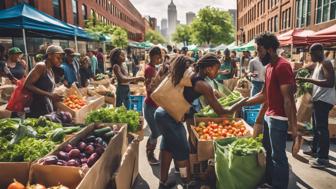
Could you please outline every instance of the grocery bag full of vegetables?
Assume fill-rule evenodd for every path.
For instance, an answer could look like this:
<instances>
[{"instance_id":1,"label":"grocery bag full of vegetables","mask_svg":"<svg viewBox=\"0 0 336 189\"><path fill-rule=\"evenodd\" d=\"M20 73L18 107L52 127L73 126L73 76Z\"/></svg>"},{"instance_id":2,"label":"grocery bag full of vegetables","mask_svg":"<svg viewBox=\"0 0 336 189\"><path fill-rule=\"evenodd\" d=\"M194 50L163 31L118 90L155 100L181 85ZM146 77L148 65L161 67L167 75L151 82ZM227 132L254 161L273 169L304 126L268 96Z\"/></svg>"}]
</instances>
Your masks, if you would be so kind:
<instances>
[{"instance_id":1,"label":"grocery bag full of vegetables","mask_svg":"<svg viewBox=\"0 0 336 189\"><path fill-rule=\"evenodd\" d=\"M215 168L217 180L217 189L254 189L259 183L262 179L265 173L265 169L264 165L259 163L258 157L264 157L264 150L262 146L261 140L261 136L255 139L253 138L230 138L219 140L214 142L215 150Z\"/></svg>"}]
</instances>

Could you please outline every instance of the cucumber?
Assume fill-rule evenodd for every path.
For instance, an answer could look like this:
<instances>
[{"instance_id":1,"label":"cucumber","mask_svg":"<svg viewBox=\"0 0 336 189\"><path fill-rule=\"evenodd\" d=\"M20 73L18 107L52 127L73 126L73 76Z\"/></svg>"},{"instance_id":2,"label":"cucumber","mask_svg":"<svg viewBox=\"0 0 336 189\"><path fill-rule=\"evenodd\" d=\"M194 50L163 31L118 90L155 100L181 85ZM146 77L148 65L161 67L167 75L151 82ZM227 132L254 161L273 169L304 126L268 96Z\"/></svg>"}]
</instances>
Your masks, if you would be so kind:
<instances>
[{"instance_id":1,"label":"cucumber","mask_svg":"<svg viewBox=\"0 0 336 189\"><path fill-rule=\"evenodd\" d=\"M109 132L113 130L109 127L105 127L100 129L95 129L94 131L94 135L97 136L103 136L104 134Z\"/></svg>"},{"instance_id":2,"label":"cucumber","mask_svg":"<svg viewBox=\"0 0 336 189\"><path fill-rule=\"evenodd\" d=\"M115 135L115 132L113 131L111 131L104 134L104 138L107 142L108 141Z\"/></svg>"}]
</instances>

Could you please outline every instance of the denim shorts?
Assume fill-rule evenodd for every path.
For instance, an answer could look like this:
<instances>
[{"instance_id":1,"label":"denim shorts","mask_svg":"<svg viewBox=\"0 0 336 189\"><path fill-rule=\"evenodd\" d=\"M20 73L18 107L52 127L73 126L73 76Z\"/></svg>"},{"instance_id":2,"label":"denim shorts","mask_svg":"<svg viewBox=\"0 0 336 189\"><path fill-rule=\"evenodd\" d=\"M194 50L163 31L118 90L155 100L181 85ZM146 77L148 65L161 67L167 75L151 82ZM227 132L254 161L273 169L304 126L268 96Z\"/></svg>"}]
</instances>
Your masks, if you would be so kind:
<instances>
[{"instance_id":1,"label":"denim shorts","mask_svg":"<svg viewBox=\"0 0 336 189\"><path fill-rule=\"evenodd\" d=\"M144 104L144 117L151 131L150 139L157 139L161 134L157 124L156 123L154 117L155 112L157 108L152 106L145 103Z\"/></svg>"},{"instance_id":2,"label":"denim shorts","mask_svg":"<svg viewBox=\"0 0 336 189\"><path fill-rule=\"evenodd\" d=\"M189 147L185 128L182 122L176 122L165 110L160 107L156 110L155 115L155 120L161 131L162 137L161 146L161 150L163 150L171 153L174 160L181 161L188 160L189 158Z\"/></svg>"}]
</instances>

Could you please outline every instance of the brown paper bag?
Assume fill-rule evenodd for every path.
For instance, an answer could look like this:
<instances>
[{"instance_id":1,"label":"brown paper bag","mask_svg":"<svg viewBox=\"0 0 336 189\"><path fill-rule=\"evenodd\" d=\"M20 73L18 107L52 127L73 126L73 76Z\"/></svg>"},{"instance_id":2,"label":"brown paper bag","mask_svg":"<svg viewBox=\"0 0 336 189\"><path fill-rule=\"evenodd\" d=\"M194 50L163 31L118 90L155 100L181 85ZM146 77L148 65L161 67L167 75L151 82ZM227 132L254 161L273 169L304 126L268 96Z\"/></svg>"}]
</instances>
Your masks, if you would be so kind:
<instances>
[{"instance_id":1,"label":"brown paper bag","mask_svg":"<svg viewBox=\"0 0 336 189\"><path fill-rule=\"evenodd\" d=\"M310 122L312 114L313 105L311 100L312 98L312 96L308 93L303 94L305 95L300 96L297 100L296 104L297 112L297 121L302 123L309 122Z\"/></svg>"},{"instance_id":2,"label":"brown paper bag","mask_svg":"<svg viewBox=\"0 0 336 189\"><path fill-rule=\"evenodd\" d=\"M233 79L224 80L223 85L224 83L224 87L225 86L230 90L232 91L236 86L239 79L240 78L231 78Z\"/></svg>"},{"instance_id":3,"label":"brown paper bag","mask_svg":"<svg viewBox=\"0 0 336 189\"><path fill-rule=\"evenodd\" d=\"M191 106L186 100L183 95L184 87L187 86L191 87L192 86L191 81L191 77L193 73L192 69L188 69L184 74L184 75L180 83L176 86L172 83L171 76L167 76L152 94L151 97L155 103L167 111L171 117L172 116L177 122L179 122L183 120L185 115L189 110Z\"/></svg>"}]
</instances>

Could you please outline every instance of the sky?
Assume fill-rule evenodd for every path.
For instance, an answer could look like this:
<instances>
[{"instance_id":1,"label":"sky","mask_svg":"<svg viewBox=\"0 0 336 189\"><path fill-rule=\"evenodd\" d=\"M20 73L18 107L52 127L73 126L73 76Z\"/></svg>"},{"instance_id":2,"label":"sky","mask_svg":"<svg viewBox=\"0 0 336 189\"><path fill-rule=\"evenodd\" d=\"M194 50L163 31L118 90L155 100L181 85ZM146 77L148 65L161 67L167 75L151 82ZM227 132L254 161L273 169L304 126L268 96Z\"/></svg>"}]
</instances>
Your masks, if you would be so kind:
<instances>
[{"instance_id":1,"label":"sky","mask_svg":"<svg viewBox=\"0 0 336 189\"><path fill-rule=\"evenodd\" d=\"M198 10L209 5L213 7L215 7L220 8L225 10L230 9L236 9L236 0L173 0L173 1L177 8L177 14L178 20L180 20L182 24L185 24L186 20L186 13L190 11L196 13L197 15ZM168 17L167 13L168 5L170 4L171 0L130 0L133 4L143 16L149 16L157 18L158 22L159 27L160 26L161 20L162 18L166 18Z\"/></svg>"}]
</instances>

